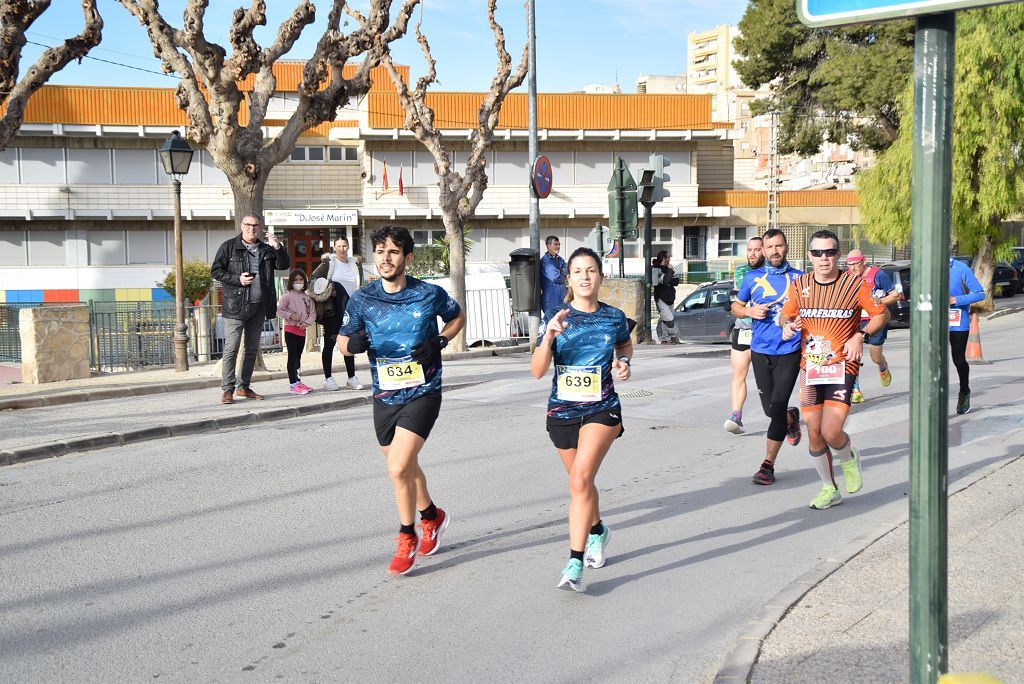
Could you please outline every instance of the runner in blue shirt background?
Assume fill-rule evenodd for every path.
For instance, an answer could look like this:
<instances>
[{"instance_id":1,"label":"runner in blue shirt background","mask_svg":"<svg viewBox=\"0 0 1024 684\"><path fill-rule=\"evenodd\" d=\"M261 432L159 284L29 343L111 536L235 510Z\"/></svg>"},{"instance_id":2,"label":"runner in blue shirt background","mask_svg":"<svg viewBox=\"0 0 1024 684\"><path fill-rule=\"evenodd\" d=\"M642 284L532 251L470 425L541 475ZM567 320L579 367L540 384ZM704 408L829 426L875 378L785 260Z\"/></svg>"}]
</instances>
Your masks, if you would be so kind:
<instances>
[{"instance_id":1,"label":"runner in blue shirt background","mask_svg":"<svg viewBox=\"0 0 1024 684\"><path fill-rule=\"evenodd\" d=\"M950 258L949 337L951 354L959 379L959 390L956 411L958 415L966 414L971 408L971 393L969 385L969 366L966 360L966 350L969 338L970 322L970 305L985 299L985 291L969 266L961 261Z\"/></svg>"},{"instance_id":2,"label":"runner in blue shirt background","mask_svg":"<svg viewBox=\"0 0 1024 684\"><path fill-rule=\"evenodd\" d=\"M583 592L582 574L584 566L599 568L605 564L605 553L611 535L610 528L601 521L598 492L594 483L597 472L613 441L623 434L621 408L613 380L629 380L632 349L629 324L623 312L598 300L598 294L603 277L601 260L593 250L579 247L571 256L568 263L569 303L560 310L554 310L531 358L531 371L535 378L542 378L554 362L555 370L547 414L547 430L569 476L570 503L569 508L570 557L557 586Z\"/></svg>"}]
</instances>

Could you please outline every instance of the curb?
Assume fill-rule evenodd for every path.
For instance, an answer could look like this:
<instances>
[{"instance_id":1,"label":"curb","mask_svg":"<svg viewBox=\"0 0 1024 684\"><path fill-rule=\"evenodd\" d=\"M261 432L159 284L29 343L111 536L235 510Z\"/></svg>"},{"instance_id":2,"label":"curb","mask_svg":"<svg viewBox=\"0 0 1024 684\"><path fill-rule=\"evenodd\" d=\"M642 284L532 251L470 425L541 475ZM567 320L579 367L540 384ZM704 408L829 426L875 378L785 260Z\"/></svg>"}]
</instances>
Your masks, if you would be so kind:
<instances>
[{"instance_id":1,"label":"curb","mask_svg":"<svg viewBox=\"0 0 1024 684\"><path fill-rule=\"evenodd\" d=\"M765 604L755 617L747 623L725 657L713 681L716 684L746 683L750 681L764 642L774 629L807 593L885 536L908 523L910 517L908 513L894 523L884 523L852 540L838 549L836 553L820 562L816 566L793 581ZM960 493L1024 456L1020 454L963 482L956 490L947 493L947 498Z\"/></svg>"},{"instance_id":2,"label":"curb","mask_svg":"<svg viewBox=\"0 0 1024 684\"><path fill-rule=\"evenodd\" d=\"M0 399L0 411L49 407L91 401L151 395L155 394L204 389L221 386L221 378L211 377L166 382L141 384L124 387L103 387L92 389L79 389L45 395L32 395ZM442 360L450 362L466 359L483 358L530 351L528 344L508 347L491 347L460 352L442 356ZM253 374L252 382L264 382L287 378L287 371L261 371ZM323 369L302 373L307 376L323 375Z\"/></svg>"},{"instance_id":3,"label":"curb","mask_svg":"<svg viewBox=\"0 0 1024 684\"><path fill-rule=\"evenodd\" d=\"M35 460L54 458L72 454L174 437L187 436L249 425L268 423L372 404L372 397L370 394L305 406L301 409L294 407L283 407L234 415L216 419L204 419L182 424L165 424L106 434L70 438L42 444L0 450L0 466L13 465ZM446 392L473 386L480 382L462 382L444 386L442 391Z\"/></svg>"}]
</instances>

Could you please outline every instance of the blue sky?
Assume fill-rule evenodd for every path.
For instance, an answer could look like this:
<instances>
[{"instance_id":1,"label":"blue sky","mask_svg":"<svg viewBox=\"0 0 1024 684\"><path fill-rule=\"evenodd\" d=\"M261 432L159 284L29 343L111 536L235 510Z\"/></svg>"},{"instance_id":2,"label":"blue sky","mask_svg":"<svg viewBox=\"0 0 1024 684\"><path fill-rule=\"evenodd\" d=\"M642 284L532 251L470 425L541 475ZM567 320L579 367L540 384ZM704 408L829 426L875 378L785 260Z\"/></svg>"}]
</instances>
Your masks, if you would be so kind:
<instances>
[{"instance_id":1,"label":"blue sky","mask_svg":"<svg viewBox=\"0 0 1024 684\"><path fill-rule=\"evenodd\" d=\"M685 71L686 33L706 29L722 23L738 23L746 6L746 0L723 0L712 3L693 0L536 0L538 55L538 90L545 92L574 91L592 83L613 84L617 78L624 92L633 92L638 74L676 74ZM483 0L424 0L424 29L438 64L439 90L483 90L488 87L495 68L495 54ZM176 80L159 74L160 69L142 27L114 0L99 0L105 24L103 41L82 64L72 64L52 79L51 83L71 84L174 87ZM80 30L82 22L77 1L59 0L35 23L27 39L49 45ZM499 21L505 27L509 52L518 63L526 36L524 0L499 0ZM232 11L244 0L210 0L206 23L208 38L224 45ZM262 45L271 41L278 24L296 4L293 0L268 0L268 26L256 34ZM308 58L322 27L330 2L319 1L320 21L308 28L287 58ZM414 76L421 72L422 57L414 40L405 38L393 47L396 61L411 65ZM180 27L184 0L166 0L160 4L167 20ZM24 51L23 66L34 60L43 48L29 44ZM103 63L99 59L131 65L137 69Z\"/></svg>"}]
</instances>

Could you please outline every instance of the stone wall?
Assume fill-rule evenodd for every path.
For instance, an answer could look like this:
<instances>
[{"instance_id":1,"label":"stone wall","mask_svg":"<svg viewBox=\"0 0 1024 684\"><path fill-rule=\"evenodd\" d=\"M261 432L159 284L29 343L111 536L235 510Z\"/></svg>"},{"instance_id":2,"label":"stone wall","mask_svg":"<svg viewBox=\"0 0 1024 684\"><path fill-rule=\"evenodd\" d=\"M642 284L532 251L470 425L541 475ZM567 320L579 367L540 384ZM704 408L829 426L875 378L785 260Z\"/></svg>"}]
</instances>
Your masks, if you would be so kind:
<instances>
[{"instance_id":1,"label":"stone wall","mask_svg":"<svg viewBox=\"0 0 1024 684\"><path fill-rule=\"evenodd\" d=\"M22 309L19 313L19 325L22 360L21 365L23 382L33 384L61 381L71 379L90 377L90 335L88 306L67 306L48 306Z\"/></svg>"},{"instance_id":2,"label":"stone wall","mask_svg":"<svg viewBox=\"0 0 1024 684\"><path fill-rule=\"evenodd\" d=\"M651 342L650 330L645 330L642 324L644 299L642 281L635 279L606 277L602 283L599 293L600 301L620 309L624 312L627 317L638 322L632 333L633 344Z\"/></svg>"}]
</instances>

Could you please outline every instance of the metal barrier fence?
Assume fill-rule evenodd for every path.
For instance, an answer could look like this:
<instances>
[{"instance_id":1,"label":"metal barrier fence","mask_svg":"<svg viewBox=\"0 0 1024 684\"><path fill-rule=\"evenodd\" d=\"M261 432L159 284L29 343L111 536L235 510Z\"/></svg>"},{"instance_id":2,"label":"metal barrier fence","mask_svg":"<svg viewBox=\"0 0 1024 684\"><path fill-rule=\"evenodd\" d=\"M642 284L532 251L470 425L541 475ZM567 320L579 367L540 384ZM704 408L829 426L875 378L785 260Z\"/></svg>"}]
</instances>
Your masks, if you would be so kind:
<instances>
[{"instance_id":1,"label":"metal barrier fence","mask_svg":"<svg viewBox=\"0 0 1024 684\"><path fill-rule=\"evenodd\" d=\"M21 362L21 346L19 328L19 313L21 309L42 306L42 303L6 303L0 305L0 362Z\"/></svg>"},{"instance_id":2,"label":"metal barrier fence","mask_svg":"<svg viewBox=\"0 0 1024 684\"><path fill-rule=\"evenodd\" d=\"M122 372L174 364L173 336L176 320L173 302L131 301L95 301L88 304L90 311L90 353L92 369L102 372ZM217 359L222 355L224 344L224 325L217 306L186 306L186 322L189 328L189 355L191 361L208 361ZM0 303L0 362L21 362L21 350L19 326L19 310L47 305L43 303ZM260 342L263 352L282 351L282 339L279 321L264 321Z\"/></svg>"},{"instance_id":3,"label":"metal barrier fence","mask_svg":"<svg viewBox=\"0 0 1024 684\"><path fill-rule=\"evenodd\" d=\"M93 367L102 372L120 372L174 364L173 334L176 326L176 315L173 307L151 302L122 302L112 303L98 302L93 305L90 318L93 350ZM190 361L211 361L221 357L224 346L224 324L217 305L186 306L185 318L188 329ZM278 320L264 321L259 345L264 352L282 351L282 341Z\"/></svg>"}]
</instances>

